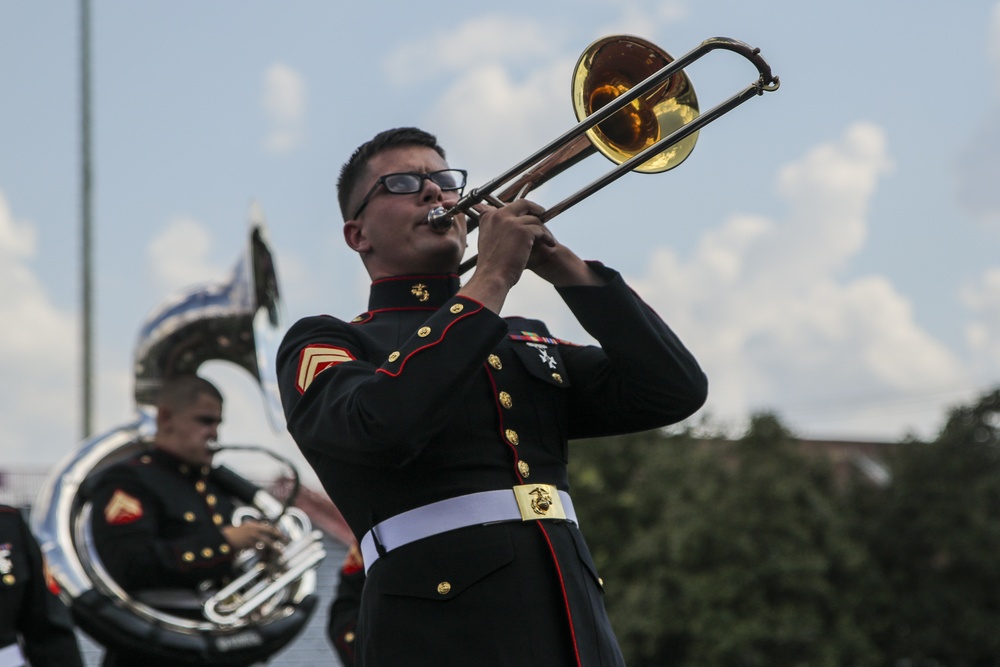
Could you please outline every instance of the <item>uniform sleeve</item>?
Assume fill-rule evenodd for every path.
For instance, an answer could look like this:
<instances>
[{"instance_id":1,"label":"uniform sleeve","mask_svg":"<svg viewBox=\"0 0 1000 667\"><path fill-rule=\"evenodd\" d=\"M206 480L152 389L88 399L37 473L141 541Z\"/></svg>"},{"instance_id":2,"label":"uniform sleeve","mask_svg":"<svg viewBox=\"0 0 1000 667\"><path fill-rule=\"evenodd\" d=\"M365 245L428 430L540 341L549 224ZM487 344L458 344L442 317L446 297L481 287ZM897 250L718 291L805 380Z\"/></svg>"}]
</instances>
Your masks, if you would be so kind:
<instances>
[{"instance_id":1,"label":"uniform sleeve","mask_svg":"<svg viewBox=\"0 0 1000 667\"><path fill-rule=\"evenodd\" d=\"M696 360L666 323L628 287L618 273L593 262L592 267L608 281L605 286L559 288L559 293L586 331L599 341L600 347L560 346L560 353L565 361L572 384L569 389L571 409L570 438L597 437L657 428L680 421L694 414L707 399L707 379Z\"/></svg>"},{"instance_id":2,"label":"uniform sleeve","mask_svg":"<svg viewBox=\"0 0 1000 667\"><path fill-rule=\"evenodd\" d=\"M281 394L289 431L300 447L313 448L359 464L402 466L418 454L430 439L448 425L473 380L474 372L506 333L506 322L474 300L456 296L415 328L398 348L379 358L370 358L353 326L329 317L315 317L300 321L290 329L279 349L277 363Z\"/></svg>"},{"instance_id":3,"label":"uniform sleeve","mask_svg":"<svg viewBox=\"0 0 1000 667\"><path fill-rule=\"evenodd\" d=\"M155 588L193 588L206 579L216 579L230 572L233 555L220 529L205 521L188 524L183 534L164 535L165 517L164 510L138 477L126 467L109 470L100 481L93 495L93 530L96 546L102 562L112 577L127 591Z\"/></svg>"},{"instance_id":4,"label":"uniform sleeve","mask_svg":"<svg viewBox=\"0 0 1000 667\"><path fill-rule=\"evenodd\" d=\"M43 557L36 541L22 518L19 520L23 543L26 549L31 572L23 606L19 615L18 629L23 639L25 654L33 667L82 667L83 663L74 631L70 611L53 591L49 589Z\"/></svg>"}]
</instances>

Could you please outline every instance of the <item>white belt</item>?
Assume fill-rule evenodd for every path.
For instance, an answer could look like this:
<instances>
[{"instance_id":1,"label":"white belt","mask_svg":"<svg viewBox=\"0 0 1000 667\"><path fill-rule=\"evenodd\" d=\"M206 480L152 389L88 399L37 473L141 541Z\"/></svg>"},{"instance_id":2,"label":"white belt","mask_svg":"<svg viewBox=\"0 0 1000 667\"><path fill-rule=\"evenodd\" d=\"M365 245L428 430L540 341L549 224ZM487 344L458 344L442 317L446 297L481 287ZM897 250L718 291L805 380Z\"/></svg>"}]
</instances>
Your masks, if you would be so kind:
<instances>
[{"instance_id":1,"label":"white belt","mask_svg":"<svg viewBox=\"0 0 1000 667\"><path fill-rule=\"evenodd\" d=\"M0 649L0 667L23 667L25 663L23 655L18 644L15 643Z\"/></svg>"},{"instance_id":2,"label":"white belt","mask_svg":"<svg viewBox=\"0 0 1000 667\"><path fill-rule=\"evenodd\" d=\"M578 523L572 501L568 493L546 484L526 484L507 489L474 493L432 503L399 514L379 523L364 535L360 544L366 573L380 556L392 550L421 539L461 528L489 523L546 519L563 519Z\"/></svg>"}]
</instances>

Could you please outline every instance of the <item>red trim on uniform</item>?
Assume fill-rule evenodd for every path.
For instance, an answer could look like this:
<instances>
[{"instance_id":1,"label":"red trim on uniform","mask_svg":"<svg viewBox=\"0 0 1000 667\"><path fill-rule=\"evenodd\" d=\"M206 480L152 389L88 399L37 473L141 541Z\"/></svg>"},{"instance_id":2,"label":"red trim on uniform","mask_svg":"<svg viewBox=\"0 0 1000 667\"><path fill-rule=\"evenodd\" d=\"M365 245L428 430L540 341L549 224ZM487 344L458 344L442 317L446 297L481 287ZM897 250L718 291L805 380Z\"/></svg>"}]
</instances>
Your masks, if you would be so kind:
<instances>
[{"instance_id":1,"label":"red trim on uniform","mask_svg":"<svg viewBox=\"0 0 1000 667\"><path fill-rule=\"evenodd\" d=\"M514 472L517 478L519 484L523 484L524 480L517 465L520 459L516 446L509 442L506 436L506 432L504 426L503 409L498 400L498 389L490 367L487 362L483 364L487 372L487 376L491 386L493 398L498 418L500 439L512 452L514 459Z\"/></svg>"},{"instance_id":2,"label":"red trim on uniform","mask_svg":"<svg viewBox=\"0 0 1000 667\"><path fill-rule=\"evenodd\" d=\"M400 307L396 307L377 309L367 311L370 315L395 312L408 312L419 311L436 312L440 308L429 306L409 306L405 307L401 306ZM371 317L364 321L358 323L364 323L371 320Z\"/></svg>"},{"instance_id":3,"label":"red trim on uniform","mask_svg":"<svg viewBox=\"0 0 1000 667\"><path fill-rule=\"evenodd\" d=\"M571 609L566 590L563 575L553 546L546 530L541 521L536 521L535 523L541 531L548 546L556 571L566 611L566 615L569 626L574 651L574 655L577 667L582 667Z\"/></svg>"},{"instance_id":4,"label":"red trim on uniform","mask_svg":"<svg viewBox=\"0 0 1000 667\"><path fill-rule=\"evenodd\" d=\"M392 372L382 367L377 368L376 373L383 373L392 377L397 377L403 372L406 362L417 353L433 347L441 343L451 328L460 321L470 316L481 312L481 307L457 317L445 326L438 338L427 344L414 349L399 361L399 368L396 372Z\"/></svg>"}]
</instances>

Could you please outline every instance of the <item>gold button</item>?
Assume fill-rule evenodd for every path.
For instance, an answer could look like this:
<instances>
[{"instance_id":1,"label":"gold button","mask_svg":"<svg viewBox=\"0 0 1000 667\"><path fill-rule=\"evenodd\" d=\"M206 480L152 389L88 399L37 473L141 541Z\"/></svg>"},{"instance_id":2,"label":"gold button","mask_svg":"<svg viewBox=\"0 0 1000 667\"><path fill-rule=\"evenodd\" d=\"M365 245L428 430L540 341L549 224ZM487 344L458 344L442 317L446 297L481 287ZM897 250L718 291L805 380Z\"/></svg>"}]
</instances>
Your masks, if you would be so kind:
<instances>
[{"instance_id":1,"label":"gold button","mask_svg":"<svg viewBox=\"0 0 1000 667\"><path fill-rule=\"evenodd\" d=\"M394 351L389 355L388 360L390 362L394 362L399 358L400 354L398 351Z\"/></svg>"},{"instance_id":2,"label":"gold button","mask_svg":"<svg viewBox=\"0 0 1000 667\"><path fill-rule=\"evenodd\" d=\"M502 363L498 356L494 354L490 354L488 358L489 363L494 369L498 370L502 369Z\"/></svg>"},{"instance_id":3,"label":"gold button","mask_svg":"<svg viewBox=\"0 0 1000 667\"><path fill-rule=\"evenodd\" d=\"M190 562L194 561L195 557L194 553L192 552L186 552L182 555L182 559L186 562Z\"/></svg>"},{"instance_id":4,"label":"gold button","mask_svg":"<svg viewBox=\"0 0 1000 667\"><path fill-rule=\"evenodd\" d=\"M140 457L140 461L145 464L151 463L152 459L149 455L144 455Z\"/></svg>"},{"instance_id":5,"label":"gold button","mask_svg":"<svg viewBox=\"0 0 1000 667\"><path fill-rule=\"evenodd\" d=\"M219 546L219 552L223 554L227 554L230 552L230 548L228 544L224 544Z\"/></svg>"},{"instance_id":6,"label":"gold button","mask_svg":"<svg viewBox=\"0 0 1000 667\"><path fill-rule=\"evenodd\" d=\"M198 480L195 485L196 490L200 493L203 493L206 489L206 485L204 481Z\"/></svg>"},{"instance_id":7,"label":"gold button","mask_svg":"<svg viewBox=\"0 0 1000 667\"><path fill-rule=\"evenodd\" d=\"M355 641L356 635L354 632L349 631L344 634L343 638L346 643L352 643Z\"/></svg>"},{"instance_id":8,"label":"gold button","mask_svg":"<svg viewBox=\"0 0 1000 667\"><path fill-rule=\"evenodd\" d=\"M512 406L512 399L509 393L502 391L499 394L499 400L501 404L504 408L510 409Z\"/></svg>"},{"instance_id":9,"label":"gold button","mask_svg":"<svg viewBox=\"0 0 1000 667\"><path fill-rule=\"evenodd\" d=\"M431 332L431 328L426 326L425 327L421 327L417 332L419 337L427 337Z\"/></svg>"},{"instance_id":10,"label":"gold button","mask_svg":"<svg viewBox=\"0 0 1000 667\"><path fill-rule=\"evenodd\" d=\"M519 444L519 439L518 435L516 431L512 429L507 429L505 432L506 437L511 444L515 445L515 446Z\"/></svg>"},{"instance_id":11,"label":"gold button","mask_svg":"<svg viewBox=\"0 0 1000 667\"><path fill-rule=\"evenodd\" d=\"M558 383L563 383L563 379L559 373L552 373L552 378Z\"/></svg>"},{"instance_id":12,"label":"gold button","mask_svg":"<svg viewBox=\"0 0 1000 667\"><path fill-rule=\"evenodd\" d=\"M217 514L213 515L213 523L216 525L222 525L224 521L224 519L221 514Z\"/></svg>"},{"instance_id":13,"label":"gold button","mask_svg":"<svg viewBox=\"0 0 1000 667\"><path fill-rule=\"evenodd\" d=\"M207 548L202 549L201 554L204 558L210 558L214 555L214 551L210 548L205 547Z\"/></svg>"},{"instance_id":14,"label":"gold button","mask_svg":"<svg viewBox=\"0 0 1000 667\"><path fill-rule=\"evenodd\" d=\"M189 511L190 512L185 512L184 517L185 520L189 522L194 522L195 520L195 515L194 513Z\"/></svg>"},{"instance_id":15,"label":"gold button","mask_svg":"<svg viewBox=\"0 0 1000 667\"><path fill-rule=\"evenodd\" d=\"M206 498L206 503L210 506L214 506L217 502L217 497L213 494L209 494Z\"/></svg>"},{"instance_id":16,"label":"gold button","mask_svg":"<svg viewBox=\"0 0 1000 667\"><path fill-rule=\"evenodd\" d=\"M208 475L211 469L207 466L202 466L200 471L202 475Z\"/></svg>"},{"instance_id":17,"label":"gold button","mask_svg":"<svg viewBox=\"0 0 1000 667\"><path fill-rule=\"evenodd\" d=\"M450 308L450 312L453 314L458 314L464 310L464 305L460 303L455 303Z\"/></svg>"},{"instance_id":18,"label":"gold button","mask_svg":"<svg viewBox=\"0 0 1000 667\"><path fill-rule=\"evenodd\" d=\"M359 315L358 317L353 318L352 322L355 323L359 322L363 320L363 317Z\"/></svg>"},{"instance_id":19,"label":"gold button","mask_svg":"<svg viewBox=\"0 0 1000 667\"><path fill-rule=\"evenodd\" d=\"M451 585L448 581L444 581L439 583L437 587L437 592L442 595L445 595L449 593L451 589Z\"/></svg>"},{"instance_id":20,"label":"gold button","mask_svg":"<svg viewBox=\"0 0 1000 667\"><path fill-rule=\"evenodd\" d=\"M16 580L14 574L5 574L3 577L3 583L7 585L13 585Z\"/></svg>"},{"instance_id":21,"label":"gold button","mask_svg":"<svg viewBox=\"0 0 1000 667\"><path fill-rule=\"evenodd\" d=\"M526 461L518 461L518 468L522 476L525 478L529 477L530 473L530 468Z\"/></svg>"}]
</instances>

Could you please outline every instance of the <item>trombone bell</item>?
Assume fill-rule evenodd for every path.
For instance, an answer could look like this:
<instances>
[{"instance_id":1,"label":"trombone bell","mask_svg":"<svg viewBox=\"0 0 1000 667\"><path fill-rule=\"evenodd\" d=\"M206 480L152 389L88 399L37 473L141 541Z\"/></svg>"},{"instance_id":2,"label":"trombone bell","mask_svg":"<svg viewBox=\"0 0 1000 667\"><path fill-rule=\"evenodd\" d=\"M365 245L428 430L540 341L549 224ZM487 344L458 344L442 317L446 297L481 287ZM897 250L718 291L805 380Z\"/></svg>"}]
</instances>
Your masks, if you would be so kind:
<instances>
[{"instance_id":1,"label":"trombone bell","mask_svg":"<svg viewBox=\"0 0 1000 667\"><path fill-rule=\"evenodd\" d=\"M606 120L586 132L594 147L616 164L621 164L693 120L699 112L696 94L688 76L680 69L651 92L637 98ZM590 45L579 58L573 75L572 88L573 104L577 119L581 121L663 68L674 60L670 55L652 43L637 37L616 35L603 38ZM697 131L634 169L643 173L658 173L675 167L690 155L697 140Z\"/></svg>"}]
</instances>

